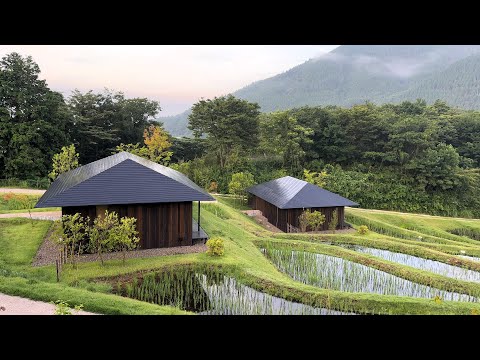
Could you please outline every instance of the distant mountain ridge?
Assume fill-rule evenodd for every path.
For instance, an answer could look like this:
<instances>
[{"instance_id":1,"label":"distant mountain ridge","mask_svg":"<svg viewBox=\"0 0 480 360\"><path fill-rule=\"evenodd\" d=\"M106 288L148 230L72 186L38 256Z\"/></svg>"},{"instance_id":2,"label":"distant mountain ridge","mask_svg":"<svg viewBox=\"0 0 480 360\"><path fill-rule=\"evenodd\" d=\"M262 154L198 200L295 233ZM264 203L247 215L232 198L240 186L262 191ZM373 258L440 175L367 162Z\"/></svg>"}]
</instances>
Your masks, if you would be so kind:
<instances>
[{"instance_id":1,"label":"distant mountain ridge","mask_svg":"<svg viewBox=\"0 0 480 360\"><path fill-rule=\"evenodd\" d=\"M480 45L344 45L322 56L308 61L278 75L255 82L233 93L236 97L259 103L263 112L287 109L302 106L332 105L349 106L370 101L375 103L398 102L422 98L430 102L440 99L445 100L448 104L469 109L480 109ZM164 122L166 129L174 136L191 135L187 127L190 110L178 115L158 119Z\"/></svg>"}]
</instances>

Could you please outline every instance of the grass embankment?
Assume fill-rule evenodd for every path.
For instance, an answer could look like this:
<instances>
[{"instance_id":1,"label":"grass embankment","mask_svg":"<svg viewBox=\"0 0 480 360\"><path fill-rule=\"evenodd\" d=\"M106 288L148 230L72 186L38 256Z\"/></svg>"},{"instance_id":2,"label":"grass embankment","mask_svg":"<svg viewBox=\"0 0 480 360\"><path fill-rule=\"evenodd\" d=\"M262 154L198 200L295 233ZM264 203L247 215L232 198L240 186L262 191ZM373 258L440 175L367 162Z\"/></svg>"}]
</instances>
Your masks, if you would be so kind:
<instances>
[{"instance_id":1,"label":"grass embankment","mask_svg":"<svg viewBox=\"0 0 480 360\"><path fill-rule=\"evenodd\" d=\"M136 300L113 295L111 294L95 293L85 289L71 287L65 284L50 283L29 279L17 277L6 277L0 276L0 291L7 294L25 297L36 300L47 301L55 301L59 299L66 301L72 306L83 304L84 310L96 313L116 315L144 315L148 314L159 315L186 314L188 313L175 307L167 306L160 306Z\"/></svg>"},{"instance_id":2,"label":"grass embankment","mask_svg":"<svg viewBox=\"0 0 480 360\"><path fill-rule=\"evenodd\" d=\"M410 214L402 214L382 212L371 212L361 209L347 208L346 213L346 221L356 225L367 225L369 229L381 234L401 238L413 240L420 240L424 242L429 242L453 245L480 247L480 241L475 240L465 236L460 236L447 231L460 228L473 229L480 231L480 221L474 220L454 218L450 219L444 217Z\"/></svg>"},{"instance_id":3,"label":"grass embankment","mask_svg":"<svg viewBox=\"0 0 480 360\"><path fill-rule=\"evenodd\" d=\"M101 278L130 274L135 272L156 270L168 266L193 265L197 264L219 266L246 285L275 296L315 306L365 313L386 314L469 314L473 311L480 311L480 304L472 303L444 301L437 303L432 299L427 299L360 293L350 293L319 288L301 283L280 272L259 250L258 245L269 243L281 246L290 246L293 239L288 240L275 238L273 234L259 225L252 219L230 206L233 199L219 196L216 204L202 204L201 224L210 237L219 236L225 238L225 256L217 258L202 254L191 254L138 259L127 259L125 267L120 260L107 261L103 267L96 263L80 263L77 270L65 265L60 284L55 283L55 269L52 265L40 268L31 268L29 264L41 239L48 229L47 224L39 233L36 239L31 240L31 249L18 250L14 258L22 258L22 261L15 263L8 253L2 260L8 268L23 272L25 276L12 273L10 277L2 278L0 282L0 291L46 301L66 298L70 304L83 303L87 311L106 313L116 313L124 311L131 313L169 313L172 308L149 304L141 308L137 301L106 293L109 289L99 284L95 285L88 282ZM378 269L394 273L413 281L434 282L441 289L467 293L476 293L480 285L452 279L393 263L345 249L328 250L330 254L365 262ZM362 241L381 243L387 246L398 246L402 252L411 251L411 255L436 257L445 260L451 255L424 247L423 253L421 247L428 244L446 247L462 247L470 244L457 242L453 245L430 243L411 244L396 242L396 238L381 241L383 235L370 235L366 237L352 236L350 240L355 243ZM11 220L0 220L2 226L10 227L8 242L20 242L24 236L32 237L25 227L20 230L23 235L19 235L18 228ZM305 241L301 246L310 251L324 252L333 247ZM328 237L347 239L347 235L335 234ZM464 264L469 267L476 266L466 259ZM26 218L22 226L32 226ZM3 235L0 243L7 241ZM45 224L50 222L34 221ZM124 305L128 310L120 309ZM383 247L388 250L395 249Z\"/></svg>"}]
</instances>

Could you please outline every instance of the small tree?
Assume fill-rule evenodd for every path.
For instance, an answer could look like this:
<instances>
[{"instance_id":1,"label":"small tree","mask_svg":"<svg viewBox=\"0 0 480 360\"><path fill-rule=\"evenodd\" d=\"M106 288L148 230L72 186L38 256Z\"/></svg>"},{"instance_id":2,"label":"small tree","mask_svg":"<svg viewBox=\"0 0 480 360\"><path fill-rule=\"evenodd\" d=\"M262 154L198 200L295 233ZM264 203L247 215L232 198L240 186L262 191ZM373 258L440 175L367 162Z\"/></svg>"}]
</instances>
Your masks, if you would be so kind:
<instances>
[{"instance_id":1,"label":"small tree","mask_svg":"<svg viewBox=\"0 0 480 360\"><path fill-rule=\"evenodd\" d=\"M254 184L254 179L253 175L249 172L240 172L232 175L231 181L228 186L229 190L229 193L237 196L241 197L243 202L246 195L246 189Z\"/></svg>"},{"instance_id":2,"label":"small tree","mask_svg":"<svg viewBox=\"0 0 480 360\"><path fill-rule=\"evenodd\" d=\"M123 264L125 265L127 251L135 249L138 245L139 240L138 233L136 229L136 218L130 217L122 217L118 225L112 230L110 238L115 250L122 252Z\"/></svg>"},{"instance_id":3,"label":"small tree","mask_svg":"<svg viewBox=\"0 0 480 360\"><path fill-rule=\"evenodd\" d=\"M151 125L144 130L144 146L140 146L140 143L132 144L126 144L122 143L115 148L117 152L127 151L133 154L167 166L174 152L168 150L172 146L168 132L158 125Z\"/></svg>"},{"instance_id":4,"label":"small tree","mask_svg":"<svg viewBox=\"0 0 480 360\"><path fill-rule=\"evenodd\" d=\"M156 125L150 125L146 130L145 128L143 136L145 145L147 147L149 159L160 164L167 165L170 160L173 153L172 151L168 151L172 144L170 141L170 137L167 131L160 126Z\"/></svg>"},{"instance_id":5,"label":"small tree","mask_svg":"<svg viewBox=\"0 0 480 360\"><path fill-rule=\"evenodd\" d=\"M118 216L116 212L109 213L107 209L104 216L102 217L99 216L94 219L93 225L89 229L89 249L97 253L100 260L102 267L104 264L102 253L112 250L114 244L112 240L112 230L119 226Z\"/></svg>"},{"instance_id":6,"label":"small tree","mask_svg":"<svg viewBox=\"0 0 480 360\"><path fill-rule=\"evenodd\" d=\"M314 212L309 211L307 214L308 224L313 231L319 231L324 223L325 221L325 215L324 215L319 211L312 211Z\"/></svg>"},{"instance_id":7,"label":"small tree","mask_svg":"<svg viewBox=\"0 0 480 360\"><path fill-rule=\"evenodd\" d=\"M307 211L303 211L300 215L298 221L299 219L299 226L300 232L306 232L306 230L308 226L308 215Z\"/></svg>"},{"instance_id":8,"label":"small tree","mask_svg":"<svg viewBox=\"0 0 480 360\"><path fill-rule=\"evenodd\" d=\"M310 209L306 209L299 217L299 227L301 232L306 232L307 228L310 227L313 231L317 231L321 228L325 221L325 217L321 212L317 211L313 211L313 213Z\"/></svg>"},{"instance_id":9,"label":"small tree","mask_svg":"<svg viewBox=\"0 0 480 360\"><path fill-rule=\"evenodd\" d=\"M76 151L75 147L72 143L70 146L65 146L61 148L61 152L54 155L53 158L52 171L47 175L54 181L59 175L75 168L79 167L79 155Z\"/></svg>"},{"instance_id":10,"label":"small tree","mask_svg":"<svg viewBox=\"0 0 480 360\"><path fill-rule=\"evenodd\" d=\"M140 143L132 144L127 144L121 143L120 145L116 146L116 152L121 152L125 151L135 155L149 159L148 153L148 149L145 147L140 147Z\"/></svg>"},{"instance_id":11,"label":"small tree","mask_svg":"<svg viewBox=\"0 0 480 360\"><path fill-rule=\"evenodd\" d=\"M88 229L89 217L84 218L78 213L71 215L63 215L59 225L57 228L57 241L60 245L64 246L67 252L67 256L70 260L74 268L76 268L76 257L80 256L82 249L82 241L86 236Z\"/></svg>"},{"instance_id":12,"label":"small tree","mask_svg":"<svg viewBox=\"0 0 480 360\"><path fill-rule=\"evenodd\" d=\"M328 229L332 231L333 231L334 234L338 224L338 213L337 209L335 209L332 214L332 217L330 222L328 225Z\"/></svg>"},{"instance_id":13,"label":"small tree","mask_svg":"<svg viewBox=\"0 0 480 360\"><path fill-rule=\"evenodd\" d=\"M304 180L320 187L324 187L326 184L326 180L328 176L327 172L325 171L321 171L320 173L316 172L312 172L306 169L304 169Z\"/></svg>"}]
</instances>

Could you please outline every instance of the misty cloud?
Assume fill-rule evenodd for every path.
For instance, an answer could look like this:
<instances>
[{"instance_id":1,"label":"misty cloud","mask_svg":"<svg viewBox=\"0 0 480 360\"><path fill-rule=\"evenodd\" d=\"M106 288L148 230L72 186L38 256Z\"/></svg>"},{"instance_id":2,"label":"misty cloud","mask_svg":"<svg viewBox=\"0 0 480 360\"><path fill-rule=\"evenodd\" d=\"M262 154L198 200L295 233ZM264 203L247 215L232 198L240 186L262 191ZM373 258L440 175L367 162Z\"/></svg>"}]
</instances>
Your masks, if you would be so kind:
<instances>
[{"instance_id":1,"label":"misty cloud","mask_svg":"<svg viewBox=\"0 0 480 360\"><path fill-rule=\"evenodd\" d=\"M333 52L318 57L310 61L331 61L340 64L349 64L368 72L373 75L377 75L390 76L400 78L408 78L431 70L431 67L446 66L462 57L479 51L476 47L458 49L454 46L444 46L419 54L412 53L411 56L392 56L386 55L382 57L369 55L346 55ZM465 51L470 52L465 55Z\"/></svg>"}]
</instances>

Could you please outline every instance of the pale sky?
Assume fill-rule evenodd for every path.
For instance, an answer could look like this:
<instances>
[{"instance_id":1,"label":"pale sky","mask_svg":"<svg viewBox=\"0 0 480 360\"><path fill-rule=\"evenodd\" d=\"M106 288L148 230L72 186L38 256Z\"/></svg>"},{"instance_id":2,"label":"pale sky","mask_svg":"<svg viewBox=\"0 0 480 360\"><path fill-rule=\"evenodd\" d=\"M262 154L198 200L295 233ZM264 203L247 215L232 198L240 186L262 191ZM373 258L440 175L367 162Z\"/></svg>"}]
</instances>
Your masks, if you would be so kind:
<instances>
[{"instance_id":1,"label":"pale sky","mask_svg":"<svg viewBox=\"0 0 480 360\"><path fill-rule=\"evenodd\" d=\"M285 71L310 59L327 53L339 45L144 45L125 45L121 46L103 45L40 45L28 46L0 45L0 57L14 51L24 55L31 55L41 70L41 78L45 79L51 89L61 92L67 97L76 88L82 91L94 90L98 91L106 87L113 90L122 91L129 97L144 97L159 101L162 109L158 116L175 115L187 109L202 97L207 98L224 95L239 89L255 81L267 78Z\"/></svg>"}]
</instances>

